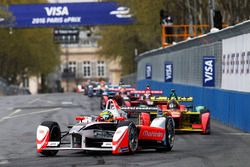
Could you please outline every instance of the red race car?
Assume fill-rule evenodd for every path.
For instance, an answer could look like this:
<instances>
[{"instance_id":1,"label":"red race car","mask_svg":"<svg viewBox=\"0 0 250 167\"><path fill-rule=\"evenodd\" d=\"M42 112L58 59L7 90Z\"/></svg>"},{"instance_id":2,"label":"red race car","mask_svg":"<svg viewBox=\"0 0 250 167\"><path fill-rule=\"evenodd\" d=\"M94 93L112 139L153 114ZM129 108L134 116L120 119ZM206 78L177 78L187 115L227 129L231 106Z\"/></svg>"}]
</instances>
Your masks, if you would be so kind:
<instances>
[{"instance_id":1,"label":"red race car","mask_svg":"<svg viewBox=\"0 0 250 167\"><path fill-rule=\"evenodd\" d=\"M141 149L153 148L160 150L170 151L173 147L175 134L174 127L174 122L171 116L164 117L160 116L151 120L149 112L155 111L160 113L158 108L153 107L140 108L142 107L132 107L120 108L118 104L113 100L109 100L104 111L101 112L99 116L79 116L75 119L79 122L70 128L68 132L62 134L58 123L49 121L44 122L39 125L37 129L37 151L43 155L48 156L55 156L59 150L71 150L94 151L109 151L114 154L133 153ZM135 121L127 119L125 111L136 112L139 118ZM69 141L65 140L69 139Z\"/></svg>"},{"instance_id":2,"label":"red race car","mask_svg":"<svg viewBox=\"0 0 250 167\"><path fill-rule=\"evenodd\" d=\"M150 86L148 85L147 85L145 90L134 90L130 92L131 96L130 97L130 105L132 106L136 106L145 105L149 106L153 105L152 101L150 99L152 96L157 95L162 95L163 93L163 91L159 90L151 90Z\"/></svg>"}]
</instances>

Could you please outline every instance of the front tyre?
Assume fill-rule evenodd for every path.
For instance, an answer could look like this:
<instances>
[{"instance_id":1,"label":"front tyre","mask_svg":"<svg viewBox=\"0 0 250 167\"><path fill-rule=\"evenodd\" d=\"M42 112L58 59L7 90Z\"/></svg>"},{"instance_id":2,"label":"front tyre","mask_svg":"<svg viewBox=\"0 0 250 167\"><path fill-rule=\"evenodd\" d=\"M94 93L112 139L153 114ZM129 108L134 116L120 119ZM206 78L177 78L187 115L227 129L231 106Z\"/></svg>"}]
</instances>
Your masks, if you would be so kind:
<instances>
[{"instance_id":1,"label":"front tyre","mask_svg":"<svg viewBox=\"0 0 250 167\"><path fill-rule=\"evenodd\" d=\"M129 134L128 139L129 137L128 142L129 142L128 144L130 153L133 153L137 150L138 146L138 140L137 129L134 123L131 122L128 128L129 132L128 130L128 136Z\"/></svg>"},{"instance_id":2,"label":"front tyre","mask_svg":"<svg viewBox=\"0 0 250 167\"><path fill-rule=\"evenodd\" d=\"M50 135L49 141L58 142L60 143L61 139L61 131L59 126L58 123L50 121L44 121L46 122L42 122L41 125L44 126L48 127L49 129L49 137ZM58 150L43 150L41 153L42 155L47 156L55 156L57 154Z\"/></svg>"},{"instance_id":3,"label":"front tyre","mask_svg":"<svg viewBox=\"0 0 250 167\"><path fill-rule=\"evenodd\" d=\"M129 153L133 154L137 149L138 147L138 136L137 129L135 125L132 121L124 120L126 121L122 121L118 122L117 128L120 127L124 126L128 126L128 145Z\"/></svg>"},{"instance_id":4,"label":"front tyre","mask_svg":"<svg viewBox=\"0 0 250 167\"><path fill-rule=\"evenodd\" d=\"M174 121L171 117L167 116L169 117L166 117L165 130L165 137L162 147L161 147L156 150L161 151L171 151L174 144L175 134L174 125Z\"/></svg>"}]
</instances>

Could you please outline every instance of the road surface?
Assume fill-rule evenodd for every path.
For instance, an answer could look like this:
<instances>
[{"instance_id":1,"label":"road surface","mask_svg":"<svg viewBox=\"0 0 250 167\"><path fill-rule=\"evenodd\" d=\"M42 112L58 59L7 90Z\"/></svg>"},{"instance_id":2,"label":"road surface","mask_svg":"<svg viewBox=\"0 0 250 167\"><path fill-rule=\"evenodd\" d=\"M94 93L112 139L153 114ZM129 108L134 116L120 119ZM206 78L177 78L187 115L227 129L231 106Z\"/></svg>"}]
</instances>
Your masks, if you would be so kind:
<instances>
[{"instance_id":1,"label":"road surface","mask_svg":"<svg viewBox=\"0 0 250 167\"><path fill-rule=\"evenodd\" d=\"M43 157L36 153L35 136L37 127L41 122L46 120L57 121L61 127L62 131L67 129L67 125L74 123L74 117L79 114L99 114L99 98L89 98L80 94L73 93L56 94L32 95L0 97L0 166L6 167L9 166L41 167L50 166L59 167L102 166L109 166L130 167L134 166L153 167L206 167L233 167L250 166L250 134L226 126L212 119L211 126L212 131L211 135L189 134L180 134L176 135L175 144L171 152L155 152L155 150L150 150L138 152L133 155L112 155L108 153L98 153L86 154L82 152L64 151L59 152L56 157Z\"/></svg>"}]
</instances>

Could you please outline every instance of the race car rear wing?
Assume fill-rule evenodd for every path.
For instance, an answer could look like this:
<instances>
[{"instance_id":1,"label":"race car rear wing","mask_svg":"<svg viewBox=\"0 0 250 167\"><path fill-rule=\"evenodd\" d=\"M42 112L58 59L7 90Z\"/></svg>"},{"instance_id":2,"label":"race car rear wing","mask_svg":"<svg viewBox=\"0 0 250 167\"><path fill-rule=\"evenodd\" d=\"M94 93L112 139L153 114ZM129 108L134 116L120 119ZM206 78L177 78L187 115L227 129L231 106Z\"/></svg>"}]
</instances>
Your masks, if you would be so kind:
<instances>
[{"instance_id":1,"label":"race car rear wing","mask_svg":"<svg viewBox=\"0 0 250 167\"><path fill-rule=\"evenodd\" d=\"M134 88L110 88L108 89L109 91L118 92L122 89L124 89L126 91L134 91L136 89Z\"/></svg>"},{"instance_id":2,"label":"race car rear wing","mask_svg":"<svg viewBox=\"0 0 250 167\"><path fill-rule=\"evenodd\" d=\"M161 91L157 90L146 91L144 90L134 90L129 93L134 94L143 94L147 93L156 94L163 94L163 91L159 90Z\"/></svg>"},{"instance_id":3,"label":"race car rear wing","mask_svg":"<svg viewBox=\"0 0 250 167\"><path fill-rule=\"evenodd\" d=\"M150 100L156 102L169 102L171 99L169 97L165 96L161 96L157 97L153 96L154 97L150 97ZM180 102L192 102L193 101L193 97L178 97L177 101Z\"/></svg>"},{"instance_id":4,"label":"race car rear wing","mask_svg":"<svg viewBox=\"0 0 250 167\"><path fill-rule=\"evenodd\" d=\"M160 110L158 107L121 107L121 111L122 110L126 112L148 112L149 113L161 111Z\"/></svg>"}]
</instances>

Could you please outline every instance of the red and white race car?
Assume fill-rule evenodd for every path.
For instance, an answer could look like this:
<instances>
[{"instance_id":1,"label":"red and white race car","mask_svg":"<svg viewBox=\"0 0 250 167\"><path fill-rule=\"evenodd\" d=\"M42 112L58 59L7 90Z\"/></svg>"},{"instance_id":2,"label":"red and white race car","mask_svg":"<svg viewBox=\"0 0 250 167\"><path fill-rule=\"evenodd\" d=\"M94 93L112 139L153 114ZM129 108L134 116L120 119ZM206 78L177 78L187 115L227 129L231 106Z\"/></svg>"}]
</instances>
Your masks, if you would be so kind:
<instances>
[{"instance_id":1,"label":"red and white race car","mask_svg":"<svg viewBox=\"0 0 250 167\"><path fill-rule=\"evenodd\" d=\"M130 92L131 96L130 97L130 106L149 105L147 106L153 105L152 101L150 99L152 96L161 95L163 94L163 91L161 90L151 90L150 86L148 85L147 85L145 90L134 90Z\"/></svg>"},{"instance_id":2,"label":"red and white race car","mask_svg":"<svg viewBox=\"0 0 250 167\"><path fill-rule=\"evenodd\" d=\"M59 150L70 150L103 151L109 151L114 154L133 153L141 149L154 148L158 150L163 150L170 151L174 144L174 138L175 134L174 127L174 122L171 116L165 117L160 116L151 120L149 112L153 111L158 112L159 109L154 107L148 107L144 108L140 107L132 107L120 108L114 99L107 102L106 109L98 116L79 116L75 119L79 122L71 127L68 132L62 134L58 123L49 121L44 122L39 125L37 129L37 135L36 139L37 145L37 151L43 155L48 156L55 156ZM136 121L128 120L124 111L134 112L138 113L138 118ZM105 119L109 121L112 115L112 121L106 122ZM65 141L68 137L69 141Z\"/></svg>"}]
</instances>

